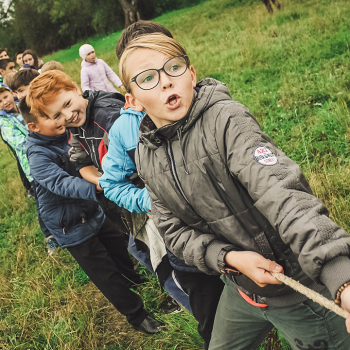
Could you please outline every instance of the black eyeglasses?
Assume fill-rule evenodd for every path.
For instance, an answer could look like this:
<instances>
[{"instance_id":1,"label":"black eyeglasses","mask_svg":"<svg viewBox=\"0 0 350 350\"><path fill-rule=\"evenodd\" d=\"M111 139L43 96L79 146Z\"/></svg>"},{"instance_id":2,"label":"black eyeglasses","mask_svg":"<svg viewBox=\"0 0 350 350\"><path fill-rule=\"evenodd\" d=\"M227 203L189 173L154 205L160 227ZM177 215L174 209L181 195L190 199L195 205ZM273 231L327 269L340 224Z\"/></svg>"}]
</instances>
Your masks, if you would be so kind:
<instances>
[{"instance_id":1,"label":"black eyeglasses","mask_svg":"<svg viewBox=\"0 0 350 350\"><path fill-rule=\"evenodd\" d=\"M142 90L150 90L154 88L159 84L160 78L160 72L163 71L168 75L172 77L177 77L183 75L186 71L190 63L189 59L187 55L180 55L182 56L177 56L170 59L166 62L161 69L149 69L139 73L131 79L129 84L128 91L130 88L130 84L134 81Z\"/></svg>"}]
</instances>

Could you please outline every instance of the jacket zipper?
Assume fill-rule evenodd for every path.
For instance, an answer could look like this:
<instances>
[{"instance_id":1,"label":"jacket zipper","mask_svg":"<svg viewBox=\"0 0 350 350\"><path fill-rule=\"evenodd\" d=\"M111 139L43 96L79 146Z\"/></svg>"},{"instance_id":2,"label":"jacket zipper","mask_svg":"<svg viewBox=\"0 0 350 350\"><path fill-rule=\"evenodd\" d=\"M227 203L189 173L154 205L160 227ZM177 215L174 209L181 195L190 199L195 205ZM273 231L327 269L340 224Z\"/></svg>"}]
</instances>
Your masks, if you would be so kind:
<instances>
[{"instance_id":1,"label":"jacket zipper","mask_svg":"<svg viewBox=\"0 0 350 350\"><path fill-rule=\"evenodd\" d=\"M94 149L93 145L93 141L91 141L92 145L92 148L89 141L86 137L84 128L83 130L82 128L83 132L83 137L86 141L87 146L88 145L90 153L95 159L92 159L95 164L100 164L97 161L96 155Z\"/></svg>"},{"instance_id":2,"label":"jacket zipper","mask_svg":"<svg viewBox=\"0 0 350 350\"><path fill-rule=\"evenodd\" d=\"M192 210L193 210L192 206L186 197L186 196L182 188L179 180L177 176L175 165L175 162L173 158L173 155L171 147L171 143L168 139L165 145L166 151L166 152L170 166L170 170L173 178L175 182L176 186L183 197L190 206L191 206Z\"/></svg>"}]
</instances>

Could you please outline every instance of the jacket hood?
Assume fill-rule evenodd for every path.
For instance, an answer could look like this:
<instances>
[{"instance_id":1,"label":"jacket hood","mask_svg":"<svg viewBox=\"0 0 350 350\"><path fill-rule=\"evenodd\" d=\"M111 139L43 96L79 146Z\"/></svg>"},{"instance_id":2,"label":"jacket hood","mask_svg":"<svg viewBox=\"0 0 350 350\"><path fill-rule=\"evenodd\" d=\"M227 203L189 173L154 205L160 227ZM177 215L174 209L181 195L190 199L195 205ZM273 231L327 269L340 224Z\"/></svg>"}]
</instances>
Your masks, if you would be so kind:
<instances>
[{"instance_id":1,"label":"jacket hood","mask_svg":"<svg viewBox=\"0 0 350 350\"><path fill-rule=\"evenodd\" d=\"M144 111L138 112L140 111L135 111L135 110L129 107L130 108L125 109L125 107L123 107L120 111L120 116L121 116L125 114L130 115L135 115L135 116L143 118L145 114L145 112Z\"/></svg>"},{"instance_id":2,"label":"jacket hood","mask_svg":"<svg viewBox=\"0 0 350 350\"><path fill-rule=\"evenodd\" d=\"M185 117L176 122L157 129L151 118L147 115L144 117L140 125L140 140L147 148L155 149L159 147L162 139L170 140L177 135L179 137L193 126L206 110L218 102L226 100L232 100L228 90L225 84L212 78L206 78L199 82L193 92L193 97L191 105Z\"/></svg>"},{"instance_id":3,"label":"jacket hood","mask_svg":"<svg viewBox=\"0 0 350 350\"><path fill-rule=\"evenodd\" d=\"M96 65L99 59L97 57L95 61L95 62L92 63L85 61L85 59L82 61L81 66L83 68L90 67Z\"/></svg>"},{"instance_id":4,"label":"jacket hood","mask_svg":"<svg viewBox=\"0 0 350 350\"><path fill-rule=\"evenodd\" d=\"M33 132L28 135L26 141L26 150L28 150L31 146L38 145L44 145L51 144L51 145L60 147L61 146L68 143L69 135L69 131L66 130L62 135L54 136L48 136Z\"/></svg>"}]
</instances>

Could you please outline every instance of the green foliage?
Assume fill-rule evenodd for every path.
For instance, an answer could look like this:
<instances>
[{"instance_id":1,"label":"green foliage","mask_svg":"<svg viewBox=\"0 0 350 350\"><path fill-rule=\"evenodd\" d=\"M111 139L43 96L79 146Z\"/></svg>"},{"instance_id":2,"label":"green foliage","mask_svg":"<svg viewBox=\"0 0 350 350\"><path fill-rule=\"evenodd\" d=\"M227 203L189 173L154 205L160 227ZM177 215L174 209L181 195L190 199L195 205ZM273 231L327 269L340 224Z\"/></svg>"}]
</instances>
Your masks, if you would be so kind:
<instances>
[{"instance_id":1,"label":"green foliage","mask_svg":"<svg viewBox=\"0 0 350 350\"><path fill-rule=\"evenodd\" d=\"M12 56L21 49L31 48L40 55L46 54L75 44L79 41L95 35L105 35L123 29L125 20L123 9L118 1L110 0L14 0L10 11L11 16L1 22L0 18L0 41L9 51ZM142 19L150 19L173 10L198 4L201 0L151 0L138 2L138 9ZM5 10L0 7L0 15Z\"/></svg>"}]
</instances>

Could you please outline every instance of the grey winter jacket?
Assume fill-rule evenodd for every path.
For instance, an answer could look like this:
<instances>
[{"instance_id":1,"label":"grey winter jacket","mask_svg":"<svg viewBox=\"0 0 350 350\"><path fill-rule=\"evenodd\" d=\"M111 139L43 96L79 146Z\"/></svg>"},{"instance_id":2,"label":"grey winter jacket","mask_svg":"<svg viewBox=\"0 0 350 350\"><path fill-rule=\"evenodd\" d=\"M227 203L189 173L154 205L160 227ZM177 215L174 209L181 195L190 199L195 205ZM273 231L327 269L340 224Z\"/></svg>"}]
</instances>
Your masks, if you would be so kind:
<instances>
[{"instance_id":1,"label":"grey winter jacket","mask_svg":"<svg viewBox=\"0 0 350 350\"><path fill-rule=\"evenodd\" d=\"M156 225L165 240L167 246L177 257L209 274L221 272L218 263L226 250L254 251L281 264L286 274L315 290L321 290L326 286L334 296L339 287L350 280L350 235L329 219L327 210L319 199L313 196L310 188L298 165L277 148L271 138L262 132L256 120L246 107L232 100L225 85L213 79L205 79L199 83L194 91L192 104L186 116L176 123L157 129L147 114L140 125L140 140L135 158L139 174L144 181L152 201L152 211ZM234 278L242 290L271 305L280 297L286 305L286 300L297 302L301 301L300 297L290 297L292 290L284 285L271 285L261 288L246 276L242 275Z\"/></svg>"}]
</instances>

